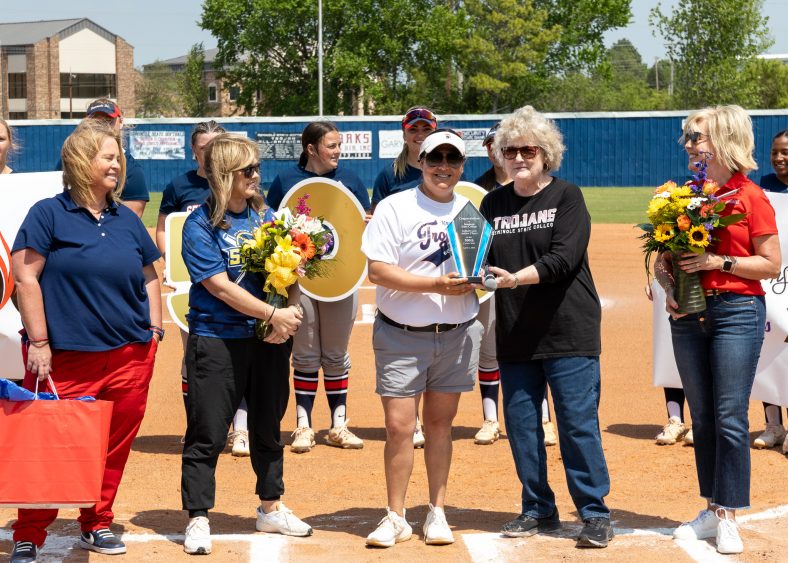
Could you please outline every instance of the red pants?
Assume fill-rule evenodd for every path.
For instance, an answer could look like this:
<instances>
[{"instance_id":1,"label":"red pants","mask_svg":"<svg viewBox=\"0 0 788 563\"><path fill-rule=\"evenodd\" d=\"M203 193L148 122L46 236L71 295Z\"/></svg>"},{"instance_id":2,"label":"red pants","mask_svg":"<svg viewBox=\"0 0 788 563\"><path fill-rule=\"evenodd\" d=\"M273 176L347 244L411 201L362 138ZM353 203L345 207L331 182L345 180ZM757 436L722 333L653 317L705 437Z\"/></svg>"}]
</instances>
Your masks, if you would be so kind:
<instances>
[{"instance_id":1,"label":"red pants","mask_svg":"<svg viewBox=\"0 0 788 563\"><path fill-rule=\"evenodd\" d=\"M80 509L79 521L83 532L108 528L114 517L112 508L133 441L139 429L145 412L148 390L153 371L157 343L153 339L148 343L129 344L114 350L103 352L55 351L52 360L52 379L61 398L73 398L86 395L112 402L113 406L106 463L102 486L101 500L93 507ZM14 526L14 541L29 541L38 546L43 545L46 537L46 529L57 517L57 509L20 509ZM27 389L34 390L36 375L26 371L24 385ZM26 350L22 350L25 364L27 360Z\"/></svg>"}]
</instances>

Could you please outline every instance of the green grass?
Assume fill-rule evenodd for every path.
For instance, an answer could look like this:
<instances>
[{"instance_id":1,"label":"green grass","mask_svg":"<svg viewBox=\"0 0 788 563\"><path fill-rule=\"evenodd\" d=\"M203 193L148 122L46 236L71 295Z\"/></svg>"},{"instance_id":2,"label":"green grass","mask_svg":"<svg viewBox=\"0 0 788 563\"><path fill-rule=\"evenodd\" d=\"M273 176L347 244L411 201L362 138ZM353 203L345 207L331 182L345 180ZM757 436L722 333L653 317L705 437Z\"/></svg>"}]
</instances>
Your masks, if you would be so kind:
<instances>
[{"instance_id":1,"label":"green grass","mask_svg":"<svg viewBox=\"0 0 788 563\"><path fill-rule=\"evenodd\" d=\"M654 188L646 187L596 187L582 189L593 223L615 223L634 224L644 222L646 209ZM142 219L146 227L155 227L162 195L160 192L152 192Z\"/></svg>"}]
</instances>

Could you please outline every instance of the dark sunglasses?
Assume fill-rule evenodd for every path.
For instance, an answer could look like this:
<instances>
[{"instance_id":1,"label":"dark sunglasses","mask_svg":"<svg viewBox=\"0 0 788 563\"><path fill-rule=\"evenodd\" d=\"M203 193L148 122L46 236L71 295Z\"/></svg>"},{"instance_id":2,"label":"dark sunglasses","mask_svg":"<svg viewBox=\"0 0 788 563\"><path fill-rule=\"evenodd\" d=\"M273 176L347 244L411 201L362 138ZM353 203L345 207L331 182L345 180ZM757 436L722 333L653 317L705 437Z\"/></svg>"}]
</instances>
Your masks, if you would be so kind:
<instances>
[{"instance_id":1,"label":"dark sunglasses","mask_svg":"<svg viewBox=\"0 0 788 563\"><path fill-rule=\"evenodd\" d=\"M510 160L514 160L519 153L523 159L528 159L536 157L540 150L540 146L533 146L525 145L527 146L515 147L503 147L501 151L505 159Z\"/></svg>"},{"instance_id":2,"label":"dark sunglasses","mask_svg":"<svg viewBox=\"0 0 788 563\"><path fill-rule=\"evenodd\" d=\"M424 156L425 163L430 167L436 167L440 166L445 162L450 167L455 169L461 167L465 160L463 156L458 152L452 151L445 154L437 151L434 151Z\"/></svg>"},{"instance_id":3,"label":"dark sunglasses","mask_svg":"<svg viewBox=\"0 0 788 563\"><path fill-rule=\"evenodd\" d=\"M696 145L701 142L708 140L708 135L702 133L697 131L687 131L681 138L681 143L685 144L688 142L693 145Z\"/></svg>"},{"instance_id":4,"label":"dark sunglasses","mask_svg":"<svg viewBox=\"0 0 788 563\"><path fill-rule=\"evenodd\" d=\"M243 175L244 177L248 179L253 177L255 173L259 173L260 169L260 163L256 163L248 166L239 170Z\"/></svg>"}]
</instances>

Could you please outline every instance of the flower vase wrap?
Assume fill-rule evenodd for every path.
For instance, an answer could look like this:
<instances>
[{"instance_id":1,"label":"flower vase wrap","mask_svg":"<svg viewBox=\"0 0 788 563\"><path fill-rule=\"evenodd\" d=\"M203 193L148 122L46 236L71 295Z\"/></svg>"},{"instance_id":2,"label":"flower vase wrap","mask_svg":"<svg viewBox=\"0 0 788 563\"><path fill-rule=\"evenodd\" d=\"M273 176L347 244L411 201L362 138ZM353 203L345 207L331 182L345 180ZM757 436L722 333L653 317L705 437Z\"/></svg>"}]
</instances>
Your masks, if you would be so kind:
<instances>
[{"instance_id":1,"label":"flower vase wrap","mask_svg":"<svg viewBox=\"0 0 788 563\"><path fill-rule=\"evenodd\" d=\"M701 283L699 274L697 272L687 273L678 266L678 261L681 256L677 253L672 253L673 268L673 272L675 284L674 298L678 304L677 312L681 314L688 314L701 312L706 309L706 304L705 293Z\"/></svg>"},{"instance_id":2,"label":"flower vase wrap","mask_svg":"<svg viewBox=\"0 0 788 563\"><path fill-rule=\"evenodd\" d=\"M265 302L277 309L286 307L287 303L287 298L274 291L270 291L265 294L266 297ZM258 319L255 324L255 330L256 334L259 339L265 339L270 334L272 327L266 320Z\"/></svg>"}]
</instances>

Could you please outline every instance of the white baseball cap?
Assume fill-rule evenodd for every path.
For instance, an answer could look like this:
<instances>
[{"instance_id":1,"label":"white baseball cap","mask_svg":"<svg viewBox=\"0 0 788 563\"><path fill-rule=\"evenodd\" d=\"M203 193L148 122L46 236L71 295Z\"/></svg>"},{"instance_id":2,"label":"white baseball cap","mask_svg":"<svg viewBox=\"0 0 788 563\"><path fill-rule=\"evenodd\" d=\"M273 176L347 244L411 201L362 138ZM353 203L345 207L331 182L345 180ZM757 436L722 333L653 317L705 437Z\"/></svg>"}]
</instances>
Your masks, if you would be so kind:
<instances>
[{"instance_id":1,"label":"white baseball cap","mask_svg":"<svg viewBox=\"0 0 788 563\"><path fill-rule=\"evenodd\" d=\"M465 144L463 140L455 131L447 129L439 129L426 136L420 146L421 151L418 158L423 158L425 155L430 153L438 147L444 145L449 145L457 149L464 158L466 154Z\"/></svg>"}]
</instances>

